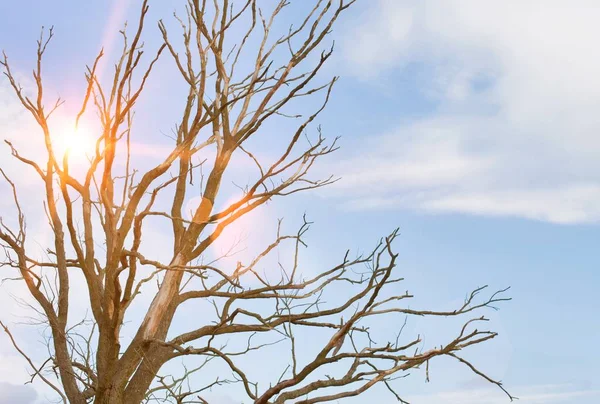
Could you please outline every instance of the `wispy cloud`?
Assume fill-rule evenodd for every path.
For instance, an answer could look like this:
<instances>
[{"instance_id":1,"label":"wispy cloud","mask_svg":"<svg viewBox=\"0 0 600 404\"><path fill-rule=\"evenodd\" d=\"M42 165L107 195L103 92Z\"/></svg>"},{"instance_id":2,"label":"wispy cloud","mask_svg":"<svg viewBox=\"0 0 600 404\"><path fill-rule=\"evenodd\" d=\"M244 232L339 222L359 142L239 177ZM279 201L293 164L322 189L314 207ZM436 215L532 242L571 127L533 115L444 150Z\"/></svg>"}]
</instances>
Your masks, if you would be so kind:
<instances>
[{"instance_id":1,"label":"wispy cloud","mask_svg":"<svg viewBox=\"0 0 600 404\"><path fill-rule=\"evenodd\" d=\"M595 402L600 396L600 391L596 390L578 389L570 385L540 385L511 389L511 393L519 398L518 402L521 404L556 404L579 403L588 403ZM506 396L501 391L491 388L474 389L451 391L408 397L407 399L411 402L422 404L503 404L509 401Z\"/></svg>"},{"instance_id":2,"label":"wispy cloud","mask_svg":"<svg viewBox=\"0 0 600 404\"><path fill-rule=\"evenodd\" d=\"M417 61L422 67L423 96L437 101L437 109L419 120L401 124L361 146L360 155L344 157L335 170L344 176L336 190L351 208L400 207L434 211L517 216L561 223L595 222L600 220L600 161L597 157L600 149L600 121L597 117L600 106L600 83L596 72L600 70L600 58L593 51L600 30L594 22L600 17L600 9L585 1L565 3L556 1L511 3L484 1L415 2L382 0L372 5L364 22L348 34L344 54L355 75L373 81L393 70L401 72L404 66Z\"/></svg>"}]
</instances>

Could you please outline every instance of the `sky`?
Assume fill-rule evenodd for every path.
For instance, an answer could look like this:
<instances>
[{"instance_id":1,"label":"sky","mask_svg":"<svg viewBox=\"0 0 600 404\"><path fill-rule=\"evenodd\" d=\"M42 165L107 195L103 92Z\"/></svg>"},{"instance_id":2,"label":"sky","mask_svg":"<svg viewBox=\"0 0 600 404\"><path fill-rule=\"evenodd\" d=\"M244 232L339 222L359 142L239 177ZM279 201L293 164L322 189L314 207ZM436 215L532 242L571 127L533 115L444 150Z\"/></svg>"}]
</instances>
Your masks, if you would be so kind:
<instances>
[{"instance_id":1,"label":"sky","mask_svg":"<svg viewBox=\"0 0 600 404\"><path fill-rule=\"evenodd\" d=\"M433 309L452 306L478 285L489 284L494 290L510 286L512 301L501 305L499 312L486 312L500 336L471 355L480 368L499 380L524 404L584 404L600 402L600 355L595 348L600 338L600 324L597 319L600 253L600 114L600 57L596 51L599 34L600 6L596 1L388 0L360 0L339 22L332 36L336 43L335 55L323 74L341 76L329 106L317 120L327 137L341 136L340 150L314 168L317 174L335 173L342 180L325 189L280 200L253 216L246 231L248 239L261 239L281 215L294 225L304 211L313 223L303 261L313 271L342 258L344 250L365 251L398 226L401 234L396 243L399 269L407 281L402 285ZM54 25L56 33L44 71L50 92L67 99L77 100L84 85L83 71L103 45L109 54L119 46L117 33L124 21L137 15L137 1L75 2L0 1L0 47L6 51L15 71L27 86L40 27ZM396 386L414 404L505 403L507 398L464 368L442 360L432 368L430 384L418 372ZM174 126L178 104L172 98L178 84L170 81L168 62L158 66L148 91L151 95L141 101L142 127L152 139ZM47 393L39 384L28 384L27 367L4 336L0 336L0 402L47 403ZM0 81L0 137L28 143L32 127L2 77ZM1 286L2 321L18 324L20 309L8 295L20 293L15 285L7 283ZM410 332L421 332L433 342L447 323L422 321L412 323ZM150 21L171 17L173 5L151 0ZM382 403L396 402L384 389L376 389L367 396ZM157 44L157 27L149 23L147 45ZM235 396L214 396L217 403L237 403ZM43 355L33 336L25 341L28 347ZM2 164L8 161L6 150L0 150ZM160 246L159 228L152 245ZM1 201L0 212L10 208L6 201ZM271 143L259 143L267 154Z\"/></svg>"}]
</instances>

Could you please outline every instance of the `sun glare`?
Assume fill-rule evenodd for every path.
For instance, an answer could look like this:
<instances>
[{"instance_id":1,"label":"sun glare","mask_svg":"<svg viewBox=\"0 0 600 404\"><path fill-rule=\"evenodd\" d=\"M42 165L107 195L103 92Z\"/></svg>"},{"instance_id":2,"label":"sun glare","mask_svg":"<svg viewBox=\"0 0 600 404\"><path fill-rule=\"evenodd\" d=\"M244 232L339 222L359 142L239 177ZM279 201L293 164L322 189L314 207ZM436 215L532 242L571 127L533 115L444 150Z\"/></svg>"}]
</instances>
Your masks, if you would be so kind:
<instances>
[{"instance_id":1,"label":"sun glare","mask_svg":"<svg viewBox=\"0 0 600 404\"><path fill-rule=\"evenodd\" d=\"M94 149L94 140L89 131L82 127L74 128L76 127L67 127L62 130L61 129L58 141L58 148L59 153L64 154L68 153L69 157L74 159L85 158L91 155Z\"/></svg>"}]
</instances>

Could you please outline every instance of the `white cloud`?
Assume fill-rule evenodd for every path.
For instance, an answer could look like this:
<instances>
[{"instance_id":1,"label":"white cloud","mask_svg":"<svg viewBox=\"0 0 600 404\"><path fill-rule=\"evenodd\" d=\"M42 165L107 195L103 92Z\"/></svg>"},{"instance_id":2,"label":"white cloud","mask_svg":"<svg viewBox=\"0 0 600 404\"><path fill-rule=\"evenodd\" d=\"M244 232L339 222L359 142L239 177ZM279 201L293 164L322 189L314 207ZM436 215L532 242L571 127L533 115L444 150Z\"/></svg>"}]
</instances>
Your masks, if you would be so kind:
<instances>
[{"instance_id":1,"label":"white cloud","mask_svg":"<svg viewBox=\"0 0 600 404\"><path fill-rule=\"evenodd\" d=\"M32 404L36 401L37 395L36 391L30 386L17 385L3 382L0 382L0 402L4 403L23 404Z\"/></svg>"},{"instance_id":2,"label":"white cloud","mask_svg":"<svg viewBox=\"0 0 600 404\"><path fill-rule=\"evenodd\" d=\"M574 386L566 385L540 385L510 389L510 393L517 397L520 404L548 404L587 403L600 397L600 391L596 390L592 390L578 389ZM504 404L509 401L506 395L499 389L490 388L485 388L443 392L410 397L406 398L411 402L423 404Z\"/></svg>"},{"instance_id":3,"label":"white cloud","mask_svg":"<svg viewBox=\"0 0 600 404\"><path fill-rule=\"evenodd\" d=\"M579 223L600 218L600 207L597 202L600 201L600 186L594 185L582 185L563 188L551 189L543 189L516 191L507 191L445 196L423 203L423 207L434 211L446 211L473 212L495 216L519 216L558 223Z\"/></svg>"},{"instance_id":4,"label":"white cloud","mask_svg":"<svg viewBox=\"0 0 600 404\"><path fill-rule=\"evenodd\" d=\"M437 100L440 104L431 114L417 121L399 125L388 133L370 138L370 144L361 146L361 155L346 157L335 170L344 176L336 190L347 199L347 206L358 208L401 206L436 211L518 216L561 223L600 221L600 169L600 121L597 117L600 109L600 58L594 50L600 29L595 22L600 19L600 9L588 1L565 2L553 1L498 2L477 1L416 2L381 0L372 6L364 20L348 34L344 53L356 75L373 82L386 73L400 70L413 61L422 66L423 95Z\"/></svg>"}]
</instances>

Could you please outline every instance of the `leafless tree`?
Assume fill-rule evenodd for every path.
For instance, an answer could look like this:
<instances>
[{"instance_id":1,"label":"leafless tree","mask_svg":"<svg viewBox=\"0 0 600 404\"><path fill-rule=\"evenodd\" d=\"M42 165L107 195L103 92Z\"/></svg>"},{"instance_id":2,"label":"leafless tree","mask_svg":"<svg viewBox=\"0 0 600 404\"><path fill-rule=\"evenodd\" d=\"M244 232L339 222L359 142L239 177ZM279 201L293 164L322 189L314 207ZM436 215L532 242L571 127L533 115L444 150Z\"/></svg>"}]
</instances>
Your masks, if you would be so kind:
<instances>
[{"instance_id":1,"label":"leafless tree","mask_svg":"<svg viewBox=\"0 0 600 404\"><path fill-rule=\"evenodd\" d=\"M480 300L481 287L473 291L461 306L447 311L409 309L405 304L413 295L398 291L395 254L392 247L397 231L385 238L370 253L353 258L347 253L337 265L308 278L302 275L298 258L309 223L305 221L296 233L286 234L279 225L275 239L249 262L228 268L204 259L208 249L234 221L276 198L332 184L335 178L313 179L308 174L315 161L337 149L334 141L328 143L319 133L310 141L306 133L328 101L337 77L318 84L321 69L334 52L327 39L337 18L357 0L315 0L293 25L278 33L282 14L292 2L276 1L271 9L261 10L259 0L229 1L188 0L185 16L170 20L181 26L182 39L175 41L163 20L157 23L162 43L147 61L142 39L147 21L148 1L144 0L134 31L122 30L123 49L109 80L97 74L103 50L87 70L85 95L75 122L95 111L99 121L95 149L83 173L71 169L69 152L59 155L49 120L63 100L46 105L42 75L43 59L54 31L43 30L37 45L33 95L21 87L5 54L0 64L19 101L38 124L41 134L30 139L45 146L45 161L38 161L9 141L5 141L14 158L32 171L43 184L44 207L53 239L41 260L27 239L25 213L15 179L2 172L16 209L3 213L0 234L5 271L16 271L49 330L49 358L38 364L20 347L13 333L2 324L14 347L26 358L35 378L47 383L65 403L133 403L150 402L205 403L204 392L221 386L238 385L254 403L312 403L334 401L361 394L376 384L385 385L399 402L405 402L395 390L392 381L423 365L440 356L452 357L504 391L501 383L487 376L458 354L467 347L491 340L498 334L473 328L475 323L487 320L475 312L507 299L501 291ZM149 169L133 169L131 159L134 111L159 58L169 57L176 77L184 81L188 94L175 129L172 148ZM376 344L368 326L370 318L397 316L468 316L454 338L440 346L425 350L419 337ZM257 173L239 199L218 212L214 207L225 172L233 158L251 161ZM259 135L264 122L278 116L300 121L293 132L279 134L278 140L287 142L273 161L266 162L251 151L249 139ZM261 369L241 360L274 345L289 347L289 366L268 385L257 383ZM173 241L170 261L141 254L145 224L151 218L166 221ZM152 281L160 284L134 336L125 343L121 332L133 301ZM88 321L69 317L69 288L76 273L84 276L91 317ZM193 305L211 301L215 312L201 311L187 332L171 334L174 316L184 303ZM275 281L261 274L259 267L282 243L293 243L292 265L279 267ZM285 112L298 99L309 96L317 99L313 112L303 116ZM194 359L194 366L184 365L182 375L160 375L162 366L179 358ZM194 385L192 377L218 361L228 368L227 374L204 373L202 385ZM310 353L300 353L296 335L307 331L315 335ZM186 219L185 202L192 196L202 196L190 219ZM226 339L243 337L245 349L228 349ZM339 301L324 299L334 291Z\"/></svg>"}]
</instances>

